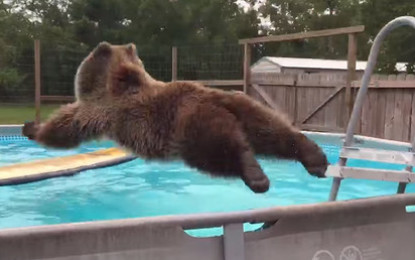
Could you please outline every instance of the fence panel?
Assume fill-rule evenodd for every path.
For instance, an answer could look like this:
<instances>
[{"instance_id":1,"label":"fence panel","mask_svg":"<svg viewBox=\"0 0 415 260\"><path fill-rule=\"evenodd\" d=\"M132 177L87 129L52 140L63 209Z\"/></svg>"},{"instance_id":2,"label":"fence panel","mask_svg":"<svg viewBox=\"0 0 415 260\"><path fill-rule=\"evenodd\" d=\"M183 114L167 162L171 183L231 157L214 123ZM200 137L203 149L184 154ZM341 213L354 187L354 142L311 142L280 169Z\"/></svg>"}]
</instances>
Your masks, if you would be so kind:
<instances>
[{"instance_id":1,"label":"fence panel","mask_svg":"<svg viewBox=\"0 0 415 260\"><path fill-rule=\"evenodd\" d=\"M272 101L296 123L300 128L308 130L336 131L345 132L345 117L346 110L344 98L344 87L346 83L346 76L335 74L300 74L296 76L272 73L254 73L252 77L252 84L257 84ZM356 132L363 135L407 142L411 141L415 131L414 115L415 111L415 81L412 75L374 75L370 84ZM266 104L263 97L250 87L248 94ZM356 95L361 82L356 80L353 84L354 90L352 94Z\"/></svg>"}]
</instances>

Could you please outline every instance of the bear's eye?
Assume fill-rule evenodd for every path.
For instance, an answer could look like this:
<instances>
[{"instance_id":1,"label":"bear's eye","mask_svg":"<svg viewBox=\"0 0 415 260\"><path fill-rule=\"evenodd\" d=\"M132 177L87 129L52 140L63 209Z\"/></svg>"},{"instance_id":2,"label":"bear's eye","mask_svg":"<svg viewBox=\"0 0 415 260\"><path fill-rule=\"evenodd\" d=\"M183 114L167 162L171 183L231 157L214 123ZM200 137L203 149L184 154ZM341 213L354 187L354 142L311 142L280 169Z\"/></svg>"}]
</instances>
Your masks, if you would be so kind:
<instances>
[{"instance_id":1,"label":"bear's eye","mask_svg":"<svg viewBox=\"0 0 415 260\"><path fill-rule=\"evenodd\" d=\"M134 85L138 84L139 80L137 75L132 71L129 70L125 68L121 70L120 70L117 76L117 78L118 82L123 83Z\"/></svg>"},{"instance_id":2,"label":"bear's eye","mask_svg":"<svg viewBox=\"0 0 415 260\"><path fill-rule=\"evenodd\" d=\"M118 80L121 82L131 84L136 84L138 80L136 75L132 74L127 74L125 75Z\"/></svg>"}]
</instances>

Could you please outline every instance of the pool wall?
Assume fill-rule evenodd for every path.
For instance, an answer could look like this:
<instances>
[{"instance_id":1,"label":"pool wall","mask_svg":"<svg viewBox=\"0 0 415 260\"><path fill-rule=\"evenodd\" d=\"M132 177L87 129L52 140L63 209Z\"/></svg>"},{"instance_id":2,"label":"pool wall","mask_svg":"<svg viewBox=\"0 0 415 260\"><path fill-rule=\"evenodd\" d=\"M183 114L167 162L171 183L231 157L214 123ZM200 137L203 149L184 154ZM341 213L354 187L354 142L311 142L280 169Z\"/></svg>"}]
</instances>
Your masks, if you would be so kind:
<instances>
[{"instance_id":1,"label":"pool wall","mask_svg":"<svg viewBox=\"0 0 415 260\"><path fill-rule=\"evenodd\" d=\"M79 259L110 259L125 260L129 259L234 260L265 260L284 259L298 260L311 259L388 259L411 260L415 259L415 248L413 244L415 237L415 214L406 211L407 205L415 205L415 195L404 194L385 197L273 208L240 212L190 215L183 215L69 224L0 230L0 255L0 259L17 259L21 260L38 259L70 260ZM189 236L184 230L205 228L223 227L224 231L223 236L207 237L202 238ZM264 230L252 232L244 232L243 223L276 222L276 224Z\"/></svg>"},{"instance_id":2,"label":"pool wall","mask_svg":"<svg viewBox=\"0 0 415 260\"><path fill-rule=\"evenodd\" d=\"M26 140L27 138L22 135L22 129L23 125L0 125L0 141L5 140Z\"/></svg>"}]
</instances>

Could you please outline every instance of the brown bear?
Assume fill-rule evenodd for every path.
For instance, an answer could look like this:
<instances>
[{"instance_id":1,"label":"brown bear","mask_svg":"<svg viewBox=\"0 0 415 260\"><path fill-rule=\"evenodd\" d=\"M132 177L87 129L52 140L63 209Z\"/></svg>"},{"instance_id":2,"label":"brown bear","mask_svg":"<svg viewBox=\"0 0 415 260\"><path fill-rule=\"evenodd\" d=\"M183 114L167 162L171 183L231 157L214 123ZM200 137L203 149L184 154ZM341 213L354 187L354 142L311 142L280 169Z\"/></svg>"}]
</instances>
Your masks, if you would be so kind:
<instances>
[{"instance_id":1,"label":"brown bear","mask_svg":"<svg viewBox=\"0 0 415 260\"><path fill-rule=\"evenodd\" d=\"M61 107L59 111L43 124L26 123L22 130L26 136L46 146L57 148L73 148L85 141L105 137L113 140L139 157L152 160L182 159L188 166L213 176L240 177L250 189L258 194L269 190L269 181L254 155L275 157L300 161L310 174L323 178L328 165L326 156L316 143L310 140L292 125L281 112L270 109L242 93L228 92L205 87L195 82L179 81L167 83L155 80L146 71L136 52L135 44L113 45L103 41L83 60L78 69L75 78L76 102Z\"/></svg>"}]
</instances>

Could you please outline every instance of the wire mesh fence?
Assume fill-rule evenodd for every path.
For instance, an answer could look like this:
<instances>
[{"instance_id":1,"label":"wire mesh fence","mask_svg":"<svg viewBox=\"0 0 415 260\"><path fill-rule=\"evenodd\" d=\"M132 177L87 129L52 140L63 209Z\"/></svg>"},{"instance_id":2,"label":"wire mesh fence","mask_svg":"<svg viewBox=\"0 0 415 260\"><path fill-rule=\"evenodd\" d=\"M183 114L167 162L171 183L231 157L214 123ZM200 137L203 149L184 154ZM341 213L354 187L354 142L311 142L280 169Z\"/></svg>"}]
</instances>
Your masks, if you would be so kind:
<instances>
[{"instance_id":1,"label":"wire mesh fence","mask_svg":"<svg viewBox=\"0 0 415 260\"><path fill-rule=\"evenodd\" d=\"M86 50L62 49L49 49L41 48L41 91L42 95L63 96L70 96L74 95L74 78L77 68L82 60L88 53Z\"/></svg>"},{"instance_id":2,"label":"wire mesh fence","mask_svg":"<svg viewBox=\"0 0 415 260\"><path fill-rule=\"evenodd\" d=\"M243 47L237 44L205 44L203 45L195 45L177 46L177 78L180 80L212 80L243 79ZM74 77L78 66L90 50L74 49L61 47L51 48L41 47L41 76L41 94L44 96L74 96ZM15 61L4 66L0 65L0 103L32 103L34 100L35 89L34 64L34 55L33 50L28 50ZM139 56L142 60L147 71L154 77L160 80L169 81L172 79L172 46L137 46L137 51Z\"/></svg>"},{"instance_id":3,"label":"wire mesh fence","mask_svg":"<svg viewBox=\"0 0 415 260\"><path fill-rule=\"evenodd\" d=\"M179 46L178 49L178 79L185 80L226 80L243 79L243 46L236 44L207 44L205 45Z\"/></svg>"},{"instance_id":4,"label":"wire mesh fence","mask_svg":"<svg viewBox=\"0 0 415 260\"><path fill-rule=\"evenodd\" d=\"M33 100L34 96L34 57L33 53L29 54L23 54L17 59L11 62L0 68L0 102L5 103L27 102Z\"/></svg>"},{"instance_id":5,"label":"wire mesh fence","mask_svg":"<svg viewBox=\"0 0 415 260\"><path fill-rule=\"evenodd\" d=\"M138 55L143 62L144 65L147 72L155 78L159 80L166 81L170 81L172 76L172 46L159 46L155 48L154 46L137 46Z\"/></svg>"}]
</instances>

